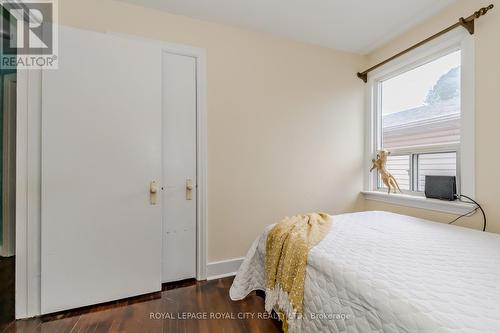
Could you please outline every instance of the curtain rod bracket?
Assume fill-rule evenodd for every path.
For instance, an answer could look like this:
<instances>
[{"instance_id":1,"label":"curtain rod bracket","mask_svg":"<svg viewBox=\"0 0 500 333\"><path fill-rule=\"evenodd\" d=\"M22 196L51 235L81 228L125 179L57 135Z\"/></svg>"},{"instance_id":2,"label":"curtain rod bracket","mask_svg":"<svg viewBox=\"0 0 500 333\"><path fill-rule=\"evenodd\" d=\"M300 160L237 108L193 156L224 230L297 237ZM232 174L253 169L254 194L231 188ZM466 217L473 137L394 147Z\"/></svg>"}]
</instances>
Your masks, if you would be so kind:
<instances>
[{"instance_id":1,"label":"curtain rod bracket","mask_svg":"<svg viewBox=\"0 0 500 333\"><path fill-rule=\"evenodd\" d=\"M368 73L405 54L430 41L435 39L456 28L460 26L466 29L472 35L474 34L475 26L475 19L477 19L484 15L490 10L494 8L494 4L490 4L489 6L481 8L466 18L461 17L458 22L439 32L416 44L383 61L377 64L362 72L357 72L357 77L361 79L367 84L367 77Z\"/></svg>"},{"instance_id":2,"label":"curtain rod bracket","mask_svg":"<svg viewBox=\"0 0 500 333\"><path fill-rule=\"evenodd\" d=\"M367 82L367 73L362 73L358 72L357 74L358 78L359 78L365 82L366 84Z\"/></svg>"},{"instance_id":3,"label":"curtain rod bracket","mask_svg":"<svg viewBox=\"0 0 500 333\"><path fill-rule=\"evenodd\" d=\"M462 16L459 20L460 25L464 28L472 35L474 34L475 28L474 20L466 21Z\"/></svg>"}]
</instances>

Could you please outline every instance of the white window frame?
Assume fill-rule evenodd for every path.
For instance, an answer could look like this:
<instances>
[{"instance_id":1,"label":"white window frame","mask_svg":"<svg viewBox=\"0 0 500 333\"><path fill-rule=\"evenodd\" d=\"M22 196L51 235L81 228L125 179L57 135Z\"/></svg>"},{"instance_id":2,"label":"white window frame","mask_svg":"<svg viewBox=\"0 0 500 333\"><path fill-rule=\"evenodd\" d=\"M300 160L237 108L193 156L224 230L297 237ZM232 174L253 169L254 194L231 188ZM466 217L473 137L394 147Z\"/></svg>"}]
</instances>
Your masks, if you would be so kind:
<instances>
[{"instance_id":1,"label":"white window frame","mask_svg":"<svg viewBox=\"0 0 500 333\"><path fill-rule=\"evenodd\" d=\"M371 166L371 160L381 145L381 120L378 94L380 93L380 82L418 67L454 51L461 50L461 140L459 145L436 146L431 149L419 149L415 151L399 149L393 151L398 155L404 153L415 153L457 151L457 191L474 198L475 194L475 136L474 65L474 37L464 29L456 29L431 42L426 44L383 66L369 74L367 83L366 120L365 166L364 193L366 199L386 202L395 204L456 214L462 214L470 211L473 206L467 203L457 201L449 202L424 198L422 193L412 192L407 192L400 194L389 194L385 191L378 189L378 172L369 172Z\"/></svg>"}]
</instances>

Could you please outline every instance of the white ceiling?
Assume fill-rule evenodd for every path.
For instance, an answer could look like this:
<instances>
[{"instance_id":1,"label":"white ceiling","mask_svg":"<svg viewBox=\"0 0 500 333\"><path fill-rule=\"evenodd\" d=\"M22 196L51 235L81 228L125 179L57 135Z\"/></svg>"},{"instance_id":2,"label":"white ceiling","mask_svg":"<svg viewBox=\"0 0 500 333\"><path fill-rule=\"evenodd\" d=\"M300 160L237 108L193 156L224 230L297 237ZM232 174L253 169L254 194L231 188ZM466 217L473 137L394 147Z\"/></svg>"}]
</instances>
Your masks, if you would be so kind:
<instances>
[{"instance_id":1,"label":"white ceiling","mask_svg":"<svg viewBox=\"0 0 500 333\"><path fill-rule=\"evenodd\" d=\"M311 43L336 49L355 53L366 54L415 25L438 12L456 0L121 0L195 18L221 23L252 30L265 32L299 41Z\"/></svg>"}]
</instances>

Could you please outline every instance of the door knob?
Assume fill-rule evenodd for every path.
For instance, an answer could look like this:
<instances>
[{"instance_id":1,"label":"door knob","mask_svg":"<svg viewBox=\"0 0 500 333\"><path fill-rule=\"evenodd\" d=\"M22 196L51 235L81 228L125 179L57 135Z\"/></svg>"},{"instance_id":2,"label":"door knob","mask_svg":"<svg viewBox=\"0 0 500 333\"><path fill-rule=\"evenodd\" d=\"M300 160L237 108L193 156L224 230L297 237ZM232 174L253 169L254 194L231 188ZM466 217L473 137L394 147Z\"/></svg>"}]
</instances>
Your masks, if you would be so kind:
<instances>
[{"instance_id":1,"label":"door knob","mask_svg":"<svg viewBox=\"0 0 500 333\"><path fill-rule=\"evenodd\" d=\"M192 191L194 188L192 179L187 179L186 182L186 200L192 200Z\"/></svg>"},{"instance_id":2,"label":"door knob","mask_svg":"<svg viewBox=\"0 0 500 333\"><path fill-rule=\"evenodd\" d=\"M150 184L150 203L151 205L155 205L157 204L157 200L158 186L156 182L157 181L151 181Z\"/></svg>"}]
</instances>

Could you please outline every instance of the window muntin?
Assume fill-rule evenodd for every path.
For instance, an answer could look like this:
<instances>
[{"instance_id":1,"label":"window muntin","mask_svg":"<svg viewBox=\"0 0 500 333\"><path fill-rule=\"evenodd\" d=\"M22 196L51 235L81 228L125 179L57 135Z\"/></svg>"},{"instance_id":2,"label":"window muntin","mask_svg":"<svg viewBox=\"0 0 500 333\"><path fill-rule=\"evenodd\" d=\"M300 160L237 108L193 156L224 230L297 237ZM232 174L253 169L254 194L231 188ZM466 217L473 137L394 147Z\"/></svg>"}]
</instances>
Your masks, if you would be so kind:
<instances>
[{"instance_id":1,"label":"window muntin","mask_svg":"<svg viewBox=\"0 0 500 333\"><path fill-rule=\"evenodd\" d=\"M425 183L425 175L457 175L458 153L460 142L461 96L461 51L454 50L420 66L377 82L378 86L378 99L379 129L375 131L379 134L379 145L376 149L386 149L391 151L387 164L388 169L398 181L402 191L415 193L424 191ZM381 189L386 189L378 176L377 187Z\"/></svg>"}]
</instances>

